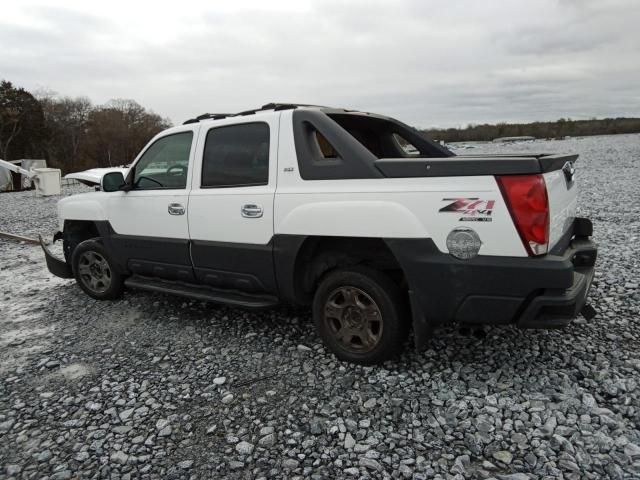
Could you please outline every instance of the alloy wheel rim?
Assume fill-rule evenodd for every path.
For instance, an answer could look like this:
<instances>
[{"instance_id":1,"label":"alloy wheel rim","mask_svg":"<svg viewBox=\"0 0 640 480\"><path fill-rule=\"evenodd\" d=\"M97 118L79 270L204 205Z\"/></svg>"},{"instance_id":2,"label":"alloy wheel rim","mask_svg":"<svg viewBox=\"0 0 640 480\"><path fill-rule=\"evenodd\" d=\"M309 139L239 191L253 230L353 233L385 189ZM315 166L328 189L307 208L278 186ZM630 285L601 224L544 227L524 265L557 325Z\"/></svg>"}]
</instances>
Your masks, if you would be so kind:
<instances>
[{"instance_id":1,"label":"alloy wheel rim","mask_svg":"<svg viewBox=\"0 0 640 480\"><path fill-rule=\"evenodd\" d=\"M380 309L374 300L364 290L351 286L343 286L331 291L324 306L324 321L328 330L338 342L342 348L352 353L367 353L375 349L381 340L383 329L383 321Z\"/></svg>"},{"instance_id":2,"label":"alloy wheel rim","mask_svg":"<svg viewBox=\"0 0 640 480\"><path fill-rule=\"evenodd\" d=\"M112 279L112 273L109 265L105 258L98 252L88 251L81 254L78 265L79 275L85 286L95 293L103 293L110 287Z\"/></svg>"}]
</instances>

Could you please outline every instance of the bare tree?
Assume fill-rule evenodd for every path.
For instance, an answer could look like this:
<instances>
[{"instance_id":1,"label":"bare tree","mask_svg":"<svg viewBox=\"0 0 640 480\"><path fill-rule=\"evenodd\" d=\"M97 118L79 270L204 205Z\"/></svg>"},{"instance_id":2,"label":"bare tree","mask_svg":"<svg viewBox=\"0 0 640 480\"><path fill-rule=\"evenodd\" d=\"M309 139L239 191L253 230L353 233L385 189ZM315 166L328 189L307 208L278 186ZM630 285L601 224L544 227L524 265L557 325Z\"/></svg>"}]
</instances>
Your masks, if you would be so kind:
<instances>
[{"instance_id":1,"label":"bare tree","mask_svg":"<svg viewBox=\"0 0 640 480\"><path fill-rule=\"evenodd\" d=\"M8 159L9 148L14 139L19 135L22 129L21 120L25 113L25 109L20 109L17 94L18 90L14 88L10 82L4 81L0 83L0 152L2 159Z\"/></svg>"},{"instance_id":2,"label":"bare tree","mask_svg":"<svg viewBox=\"0 0 640 480\"><path fill-rule=\"evenodd\" d=\"M0 155L5 158L33 158L44 156L51 166L58 167L67 172L107 165L118 165L130 163L142 147L156 134L170 125L169 121L146 109L133 100L125 99L115 99L102 106L93 106L87 97L60 97L53 91L40 89L36 93L37 98L21 88L16 88L8 81L0 84Z\"/></svg>"},{"instance_id":3,"label":"bare tree","mask_svg":"<svg viewBox=\"0 0 640 480\"><path fill-rule=\"evenodd\" d=\"M170 126L169 122L153 112L148 111L133 100L123 99L114 99L103 106L95 108L89 115L88 128L89 141L87 145L87 155L93 158L93 164L99 166L128 164L132 161L143 146L158 132Z\"/></svg>"}]
</instances>

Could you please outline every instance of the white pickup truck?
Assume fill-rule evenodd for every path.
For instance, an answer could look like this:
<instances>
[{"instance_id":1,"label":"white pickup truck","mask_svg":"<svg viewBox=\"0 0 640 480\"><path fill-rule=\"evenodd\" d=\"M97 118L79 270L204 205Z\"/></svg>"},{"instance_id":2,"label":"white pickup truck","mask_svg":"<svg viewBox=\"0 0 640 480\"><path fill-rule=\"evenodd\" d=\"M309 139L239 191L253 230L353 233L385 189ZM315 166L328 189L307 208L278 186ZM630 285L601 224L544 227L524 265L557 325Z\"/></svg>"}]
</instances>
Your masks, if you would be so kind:
<instances>
[{"instance_id":1,"label":"white pickup truck","mask_svg":"<svg viewBox=\"0 0 640 480\"><path fill-rule=\"evenodd\" d=\"M97 299L116 299L125 287L169 293L248 308L267 308L282 302L311 306L318 335L340 359L366 364L381 362L400 352L411 329L417 347L424 346L435 325L453 320L462 324L513 324L523 328L550 328L567 325L583 309L592 279L597 252L589 219L575 218L577 191L574 167L576 156L540 155L456 155L401 122L379 115L342 109L286 104L268 104L261 108L236 114L205 114L156 135L140 153L124 176L119 170L102 176L101 191L67 197L58 203L59 231L53 238L63 239L65 260L56 259L43 244L49 270L57 276L76 279L83 291Z\"/></svg>"}]
</instances>

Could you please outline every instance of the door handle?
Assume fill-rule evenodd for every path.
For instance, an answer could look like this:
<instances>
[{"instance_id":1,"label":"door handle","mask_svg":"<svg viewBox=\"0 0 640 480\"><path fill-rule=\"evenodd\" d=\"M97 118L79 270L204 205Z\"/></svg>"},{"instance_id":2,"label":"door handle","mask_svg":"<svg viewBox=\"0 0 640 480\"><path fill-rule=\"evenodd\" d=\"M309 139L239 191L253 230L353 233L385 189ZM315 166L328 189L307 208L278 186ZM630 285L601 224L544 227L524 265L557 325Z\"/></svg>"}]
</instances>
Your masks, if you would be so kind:
<instances>
[{"instance_id":1,"label":"door handle","mask_svg":"<svg viewBox=\"0 0 640 480\"><path fill-rule=\"evenodd\" d=\"M184 206L178 203L172 203L168 205L168 213L171 215L184 215L186 210Z\"/></svg>"},{"instance_id":2,"label":"door handle","mask_svg":"<svg viewBox=\"0 0 640 480\"><path fill-rule=\"evenodd\" d=\"M247 218L259 218L263 216L263 210L261 206L254 204L247 204L242 206L241 213L242 217Z\"/></svg>"}]
</instances>

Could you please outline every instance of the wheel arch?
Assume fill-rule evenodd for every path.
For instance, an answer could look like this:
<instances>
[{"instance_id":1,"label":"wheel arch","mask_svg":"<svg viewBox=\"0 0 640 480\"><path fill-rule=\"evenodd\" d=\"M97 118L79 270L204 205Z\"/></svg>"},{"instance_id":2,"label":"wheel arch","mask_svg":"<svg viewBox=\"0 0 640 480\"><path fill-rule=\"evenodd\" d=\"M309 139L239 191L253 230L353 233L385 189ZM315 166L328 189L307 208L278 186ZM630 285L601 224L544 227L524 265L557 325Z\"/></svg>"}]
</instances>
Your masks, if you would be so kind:
<instances>
[{"instance_id":1,"label":"wheel arch","mask_svg":"<svg viewBox=\"0 0 640 480\"><path fill-rule=\"evenodd\" d=\"M85 220L65 219L63 225L63 233L76 233L85 232L94 236L100 236L98 228L97 222L89 220Z\"/></svg>"},{"instance_id":2,"label":"wheel arch","mask_svg":"<svg viewBox=\"0 0 640 480\"><path fill-rule=\"evenodd\" d=\"M77 245L86 240L99 237L106 245L109 249L110 231L108 222L103 221L66 219L63 222L62 240L63 238L65 260L70 264L73 251Z\"/></svg>"},{"instance_id":3,"label":"wheel arch","mask_svg":"<svg viewBox=\"0 0 640 480\"><path fill-rule=\"evenodd\" d=\"M290 302L303 305L310 304L317 284L324 274L335 268L358 265L366 265L387 273L400 285L404 287L406 283L403 270L395 256L383 238L368 237L307 236L285 235L276 237L274 260L278 285L281 297Z\"/></svg>"}]
</instances>

